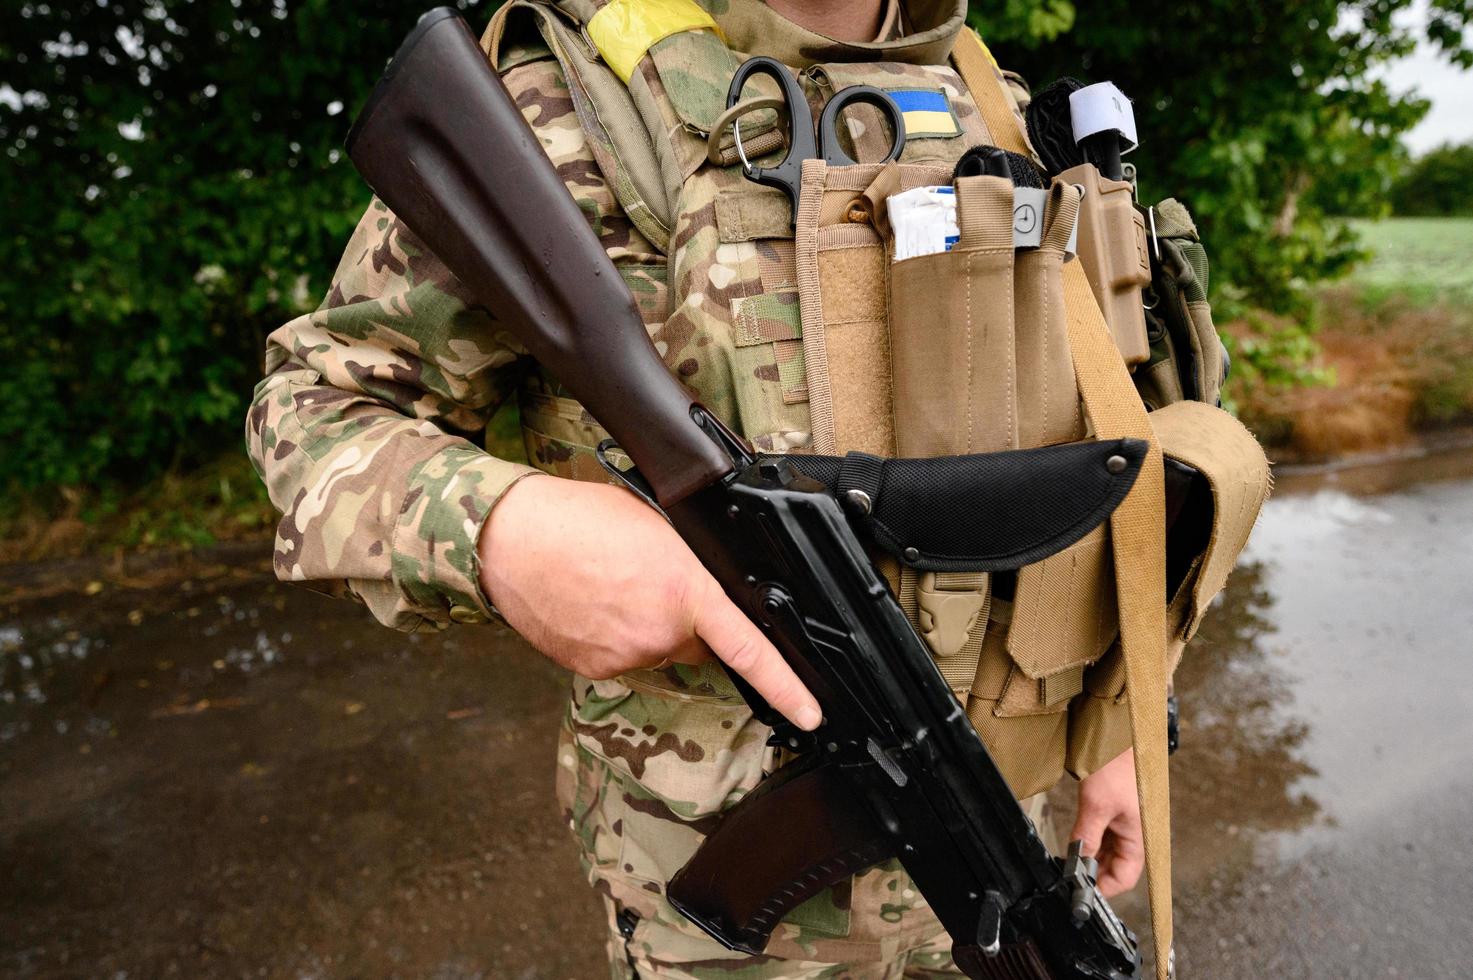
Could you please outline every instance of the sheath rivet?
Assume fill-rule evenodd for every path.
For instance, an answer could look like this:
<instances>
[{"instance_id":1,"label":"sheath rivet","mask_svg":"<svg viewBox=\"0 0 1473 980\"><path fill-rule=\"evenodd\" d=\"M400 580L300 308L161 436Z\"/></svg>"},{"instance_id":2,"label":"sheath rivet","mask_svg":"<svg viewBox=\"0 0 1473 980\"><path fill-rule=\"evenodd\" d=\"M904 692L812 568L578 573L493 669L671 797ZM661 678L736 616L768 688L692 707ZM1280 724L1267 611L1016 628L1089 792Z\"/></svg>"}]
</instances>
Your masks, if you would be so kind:
<instances>
[{"instance_id":1,"label":"sheath rivet","mask_svg":"<svg viewBox=\"0 0 1473 980\"><path fill-rule=\"evenodd\" d=\"M906 561L910 563L914 563L920 560L921 555L918 549L914 547L908 547L903 551L903 556Z\"/></svg>"},{"instance_id":2,"label":"sheath rivet","mask_svg":"<svg viewBox=\"0 0 1473 980\"><path fill-rule=\"evenodd\" d=\"M1128 462L1123 456L1117 455L1112 455L1107 459L1106 466L1107 470L1112 474L1120 474L1127 468Z\"/></svg>"},{"instance_id":3,"label":"sheath rivet","mask_svg":"<svg viewBox=\"0 0 1473 980\"><path fill-rule=\"evenodd\" d=\"M844 492L845 502L851 510L861 516L868 516L872 511L872 499L869 494L862 490L856 489L851 489Z\"/></svg>"}]
</instances>

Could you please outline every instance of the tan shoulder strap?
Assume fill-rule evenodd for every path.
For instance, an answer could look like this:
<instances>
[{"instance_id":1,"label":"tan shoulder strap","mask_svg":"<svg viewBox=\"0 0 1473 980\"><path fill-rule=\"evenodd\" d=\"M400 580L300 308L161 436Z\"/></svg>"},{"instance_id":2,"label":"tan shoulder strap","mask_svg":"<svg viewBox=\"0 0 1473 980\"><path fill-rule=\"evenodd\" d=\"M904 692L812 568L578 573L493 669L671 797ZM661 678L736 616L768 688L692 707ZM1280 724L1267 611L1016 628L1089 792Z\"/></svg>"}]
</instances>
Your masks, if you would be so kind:
<instances>
[{"instance_id":1,"label":"tan shoulder strap","mask_svg":"<svg viewBox=\"0 0 1473 980\"><path fill-rule=\"evenodd\" d=\"M509 13L509 5L503 5L494 13L481 37L481 47L491 61L493 68L497 67L499 51Z\"/></svg>"},{"instance_id":2,"label":"tan shoulder strap","mask_svg":"<svg viewBox=\"0 0 1473 980\"><path fill-rule=\"evenodd\" d=\"M968 88L997 146L1004 149L1022 153L1036 160L1036 156L1029 142L1023 120L1008 90L1008 84L991 53L977 33L968 28L964 28L952 52L952 58L959 74Z\"/></svg>"},{"instance_id":3,"label":"tan shoulder strap","mask_svg":"<svg viewBox=\"0 0 1473 980\"><path fill-rule=\"evenodd\" d=\"M1078 260L1063 266L1063 282L1071 353L1082 401L1097 439L1132 438L1148 440L1152 448L1131 493L1114 513L1110 523L1118 597L1121 638L1140 799L1158 980L1171 976L1172 910L1169 793L1166 735L1167 660L1166 641L1164 481L1161 447ZM956 65L999 147L1033 156L1026 135L993 57L975 33L965 29L952 54Z\"/></svg>"}]
</instances>

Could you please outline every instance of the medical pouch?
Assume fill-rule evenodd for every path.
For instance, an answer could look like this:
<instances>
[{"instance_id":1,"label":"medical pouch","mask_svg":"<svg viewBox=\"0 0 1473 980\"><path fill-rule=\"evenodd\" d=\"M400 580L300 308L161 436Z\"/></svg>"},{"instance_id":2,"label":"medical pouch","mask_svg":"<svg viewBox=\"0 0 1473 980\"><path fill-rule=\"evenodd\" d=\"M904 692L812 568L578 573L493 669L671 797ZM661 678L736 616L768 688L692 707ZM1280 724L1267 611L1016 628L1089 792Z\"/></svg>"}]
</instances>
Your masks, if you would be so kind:
<instances>
[{"instance_id":1,"label":"medical pouch","mask_svg":"<svg viewBox=\"0 0 1473 980\"><path fill-rule=\"evenodd\" d=\"M899 456L930 457L1014 449L1019 447L1013 292L1015 250L1013 242L1013 184L1004 177L965 177L956 182L959 239L950 250L904 259L890 267L890 322L895 435Z\"/></svg>"},{"instance_id":2,"label":"medical pouch","mask_svg":"<svg viewBox=\"0 0 1473 980\"><path fill-rule=\"evenodd\" d=\"M1072 187L1056 183L1047 196L1042 215L1035 218L1024 210L1033 206L1024 202L1014 211L1014 229L1041 222L1040 246L1018 250L1014 267L1013 294L1019 441L1022 447L1046 446L1083 439L1086 432L1068 340L1061 272L1076 228L1081 201Z\"/></svg>"},{"instance_id":3,"label":"medical pouch","mask_svg":"<svg viewBox=\"0 0 1473 980\"><path fill-rule=\"evenodd\" d=\"M1058 175L1056 181L1077 185L1083 190L1078 233L1078 253L1093 292L1127 367L1133 368L1148 361L1150 353L1142 304L1142 290L1152 282L1145 220L1136 207L1131 183L1106 179L1093 164L1081 164Z\"/></svg>"},{"instance_id":4,"label":"medical pouch","mask_svg":"<svg viewBox=\"0 0 1473 980\"><path fill-rule=\"evenodd\" d=\"M950 169L933 165L858 165L831 167L822 160L804 160L795 235L796 264L814 451L837 456L854 450L884 457L898 456L894 418L895 409L891 375L892 346L889 322L889 256L887 244L876 225L875 194L865 195L877 181L898 191L947 181Z\"/></svg>"}]
</instances>

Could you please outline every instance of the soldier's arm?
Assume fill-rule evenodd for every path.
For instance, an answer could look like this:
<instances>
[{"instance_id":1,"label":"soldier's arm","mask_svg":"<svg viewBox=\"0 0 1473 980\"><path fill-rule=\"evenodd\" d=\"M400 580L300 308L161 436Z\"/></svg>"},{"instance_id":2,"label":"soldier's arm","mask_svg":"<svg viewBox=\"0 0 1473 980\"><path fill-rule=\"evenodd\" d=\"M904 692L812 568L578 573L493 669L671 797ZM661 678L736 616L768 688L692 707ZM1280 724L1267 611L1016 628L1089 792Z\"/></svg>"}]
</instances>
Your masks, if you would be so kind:
<instances>
[{"instance_id":1,"label":"soldier's arm","mask_svg":"<svg viewBox=\"0 0 1473 980\"><path fill-rule=\"evenodd\" d=\"M499 598L507 619L544 654L587 677L604 678L664 661L697 662L714 652L800 727L812 730L820 721L819 707L771 644L736 608L667 523L623 490L549 477L523 481L534 470L489 456L471 441L512 388L520 349L419 241L377 203L358 227L324 307L275 331L247 426L251 455L283 515L274 558L279 576L362 597L381 621L403 629L485 619L492 610L486 593ZM508 71L505 84L616 263L659 262L618 209L589 152L555 62L540 60Z\"/></svg>"},{"instance_id":2,"label":"soldier's arm","mask_svg":"<svg viewBox=\"0 0 1473 980\"><path fill-rule=\"evenodd\" d=\"M520 349L404 225L376 199L353 234L322 307L279 328L269 337L264 371L247 420L248 451L282 517L274 549L277 575L327 592L357 595L383 623L405 630L487 618L490 607L477 581L476 536L504 492L534 470L487 454L478 443L489 418L514 389ZM553 63L542 61L509 71L506 81L567 179L570 192L586 198L593 164L579 138L559 140L558 134L578 127ZM607 209L612 200L589 203Z\"/></svg>"}]
</instances>

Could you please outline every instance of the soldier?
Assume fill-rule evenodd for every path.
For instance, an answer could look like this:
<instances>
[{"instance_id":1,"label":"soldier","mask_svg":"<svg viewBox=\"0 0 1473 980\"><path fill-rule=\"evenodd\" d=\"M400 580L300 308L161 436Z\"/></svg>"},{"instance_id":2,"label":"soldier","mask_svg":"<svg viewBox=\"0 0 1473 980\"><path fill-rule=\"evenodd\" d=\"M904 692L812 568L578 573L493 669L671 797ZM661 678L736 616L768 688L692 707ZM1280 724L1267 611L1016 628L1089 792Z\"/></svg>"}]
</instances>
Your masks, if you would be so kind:
<instances>
[{"instance_id":1,"label":"soldier","mask_svg":"<svg viewBox=\"0 0 1473 980\"><path fill-rule=\"evenodd\" d=\"M588 452L598 435L595 423L530 363L522 349L382 204L375 200L352 236L323 306L273 332L246 429L251 456L283 515L274 554L279 577L359 599L385 624L407 632L504 618L532 647L573 673L572 697L558 751L558 793L591 880L607 904L613 977L881 978L955 976L947 936L897 863L887 863L809 901L779 927L765 956L749 957L724 950L666 905L660 888L692 852L715 817L773 768L773 748L712 657L733 668L797 725L810 730L820 723L819 707L769 643L728 599L671 528L633 495L602 482ZM694 289L671 279L669 256L696 239L659 241L647 215L622 209L607 146L588 139L554 45L508 37L496 62L506 84L638 300L657 345L672 370L761 448L782 451L807 445L802 366L782 317L754 321L757 361L729 348L718 352L748 373L713 368L711 332L691 328L685 309ZM887 0L731 0L708 5L733 50L774 56L788 65L864 61L925 80L964 28L966 3ZM1079 782L1079 817L1071 833L1101 858L1101 889L1110 896L1135 885L1144 860L1132 754L1128 747ZM511 396L519 397L532 467L494 458L479 446L489 418ZM719 245L702 271L712 294L738 276L763 276L792 257L759 242L724 265ZM959 137L973 125L976 110L964 90L941 83ZM734 305L713 304L701 316L736 317ZM771 408L766 418L744 409L756 400ZM579 17L583 3L560 4Z\"/></svg>"}]
</instances>

